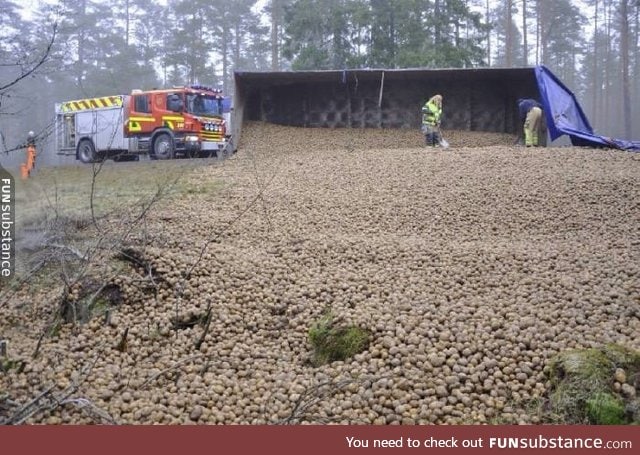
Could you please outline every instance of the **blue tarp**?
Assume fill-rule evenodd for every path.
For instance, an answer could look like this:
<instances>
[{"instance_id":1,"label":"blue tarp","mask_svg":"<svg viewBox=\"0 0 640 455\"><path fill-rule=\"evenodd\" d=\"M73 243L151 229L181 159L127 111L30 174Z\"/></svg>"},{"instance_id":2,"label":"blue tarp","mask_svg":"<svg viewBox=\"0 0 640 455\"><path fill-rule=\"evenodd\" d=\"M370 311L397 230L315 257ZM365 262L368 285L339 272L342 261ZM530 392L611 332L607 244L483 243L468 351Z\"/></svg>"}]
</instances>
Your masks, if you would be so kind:
<instances>
[{"instance_id":1,"label":"blue tarp","mask_svg":"<svg viewBox=\"0 0 640 455\"><path fill-rule=\"evenodd\" d=\"M595 134L588 120L574 94L545 66L536 66L535 72L541 98L541 102L545 111L548 129L551 139L554 140L566 133L569 136L572 144L578 146L585 146L606 147L632 151L640 151L640 141L629 141L610 138Z\"/></svg>"}]
</instances>

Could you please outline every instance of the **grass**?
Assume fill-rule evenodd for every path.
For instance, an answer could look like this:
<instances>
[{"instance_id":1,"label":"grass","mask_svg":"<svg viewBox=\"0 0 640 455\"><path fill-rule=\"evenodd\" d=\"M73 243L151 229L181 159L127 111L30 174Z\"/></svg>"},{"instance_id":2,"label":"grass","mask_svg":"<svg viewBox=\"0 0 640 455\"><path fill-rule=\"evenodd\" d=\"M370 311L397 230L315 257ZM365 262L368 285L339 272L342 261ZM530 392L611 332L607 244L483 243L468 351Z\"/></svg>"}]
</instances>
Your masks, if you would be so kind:
<instances>
[{"instance_id":1,"label":"grass","mask_svg":"<svg viewBox=\"0 0 640 455\"><path fill-rule=\"evenodd\" d=\"M316 366L323 365L334 361L345 360L366 349L369 343L370 335L367 330L354 326L343 326L337 325L332 314L327 312L309 329L309 340L313 348L314 354L312 363Z\"/></svg>"},{"instance_id":2,"label":"grass","mask_svg":"<svg viewBox=\"0 0 640 455\"><path fill-rule=\"evenodd\" d=\"M218 160L183 160L155 161L145 160L140 162L118 163L110 161L94 165L81 165L39 168L26 180L16 179L16 280L0 287L0 291L16 291L24 285L23 278L28 278L28 287L33 292L52 288L61 283L60 257L64 257L65 270L70 277L83 265L78 259L88 251L98 252L96 245L100 235L110 236L102 245L118 240L120 225L113 223L100 224L101 219L118 220L134 220L160 192L160 200L154 203L154 209L177 199L215 193L222 187L222 181L206 178L206 173L201 172L205 166L218 165ZM102 232L97 232L93 225L93 217L99 222ZM110 261L105 255L99 259L92 256L91 261ZM105 310L99 304L91 311L96 313ZM107 268L105 263L101 273Z\"/></svg>"},{"instance_id":3,"label":"grass","mask_svg":"<svg viewBox=\"0 0 640 455\"><path fill-rule=\"evenodd\" d=\"M12 369L16 369L20 374L24 368L26 364L24 360L18 360L6 358L4 359L0 358L0 373L5 373Z\"/></svg>"},{"instance_id":4,"label":"grass","mask_svg":"<svg viewBox=\"0 0 640 455\"><path fill-rule=\"evenodd\" d=\"M16 223L23 226L42 218L43 213L58 213L58 215L80 220L91 218L91 196L93 190L93 202L95 217L101 217L125 207L138 206L149 200L159 188L163 189L165 198L178 197L191 194L199 194L216 192L222 184L216 181L196 181L190 176L204 165L202 160L173 160L171 161L147 161L124 163L105 162L98 172L92 190L92 180L98 165L85 165L41 168L26 181L17 180L16 191L16 199L18 210Z\"/></svg>"},{"instance_id":5,"label":"grass","mask_svg":"<svg viewBox=\"0 0 640 455\"><path fill-rule=\"evenodd\" d=\"M625 398L613 389L613 379L616 368L621 368L626 371L628 377L633 378L640 376L640 353L617 344L610 344L597 349L572 350L561 353L551 359L548 370L551 387L548 395L550 412L548 418L568 424L582 424L586 423L607 425L640 424L625 413Z\"/></svg>"},{"instance_id":6,"label":"grass","mask_svg":"<svg viewBox=\"0 0 640 455\"><path fill-rule=\"evenodd\" d=\"M619 425L627 423L625 420L625 409L623 400L610 393L602 392L597 392L587 400L586 404L587 414L590 422L601 425Z\"/></svg>"}]
</instances>

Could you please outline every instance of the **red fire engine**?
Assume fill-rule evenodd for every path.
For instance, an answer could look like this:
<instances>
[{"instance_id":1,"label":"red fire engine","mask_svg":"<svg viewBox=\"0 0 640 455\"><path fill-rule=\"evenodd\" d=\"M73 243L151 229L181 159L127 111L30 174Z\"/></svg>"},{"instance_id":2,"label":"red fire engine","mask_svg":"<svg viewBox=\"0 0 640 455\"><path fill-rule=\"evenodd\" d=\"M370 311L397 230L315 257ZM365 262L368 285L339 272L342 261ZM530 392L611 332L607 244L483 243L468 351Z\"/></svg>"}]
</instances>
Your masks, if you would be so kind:
<instances>
[{"instance_id":1,"label":"red fire engine","mask_svg":"<svg viewBox=\"0 0 640 455\"><path fill-rule=\"evenodd\" d=\"M177 157L207 157L224 153L230 144L226 132L226 123L223 117L223 97L220 90L199 86L190 86L170 89L144 91L134 90L131 94L76 100L56 104L56 134L59 154L75 154L76 158L86 163L95 162L110 158L117 160L135 160L141 154L148 154L153 159L171 159Z\"/></svg>"}]
</instances>

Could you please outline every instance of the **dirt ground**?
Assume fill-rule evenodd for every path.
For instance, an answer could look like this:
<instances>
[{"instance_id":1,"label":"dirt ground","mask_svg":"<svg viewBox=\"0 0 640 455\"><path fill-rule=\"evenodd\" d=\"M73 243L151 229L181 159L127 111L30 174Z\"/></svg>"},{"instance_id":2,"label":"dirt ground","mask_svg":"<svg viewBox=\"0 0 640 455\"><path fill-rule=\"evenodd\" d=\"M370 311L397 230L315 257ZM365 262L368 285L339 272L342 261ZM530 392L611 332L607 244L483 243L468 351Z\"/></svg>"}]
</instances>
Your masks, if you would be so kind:
<instances>
[{"instance_id":1,"label":"dirt ground","mask_svg":"<svg viewBox=\"0 0 640 455\"><path fill-rule=\"evenodd\" d=\"M118 286L122 295L108 313L83 324L59 324L54 331L40 337L56 307L61 286L54 280L36 292L20 290L2 302L0 338L7 339L11 368L0 374L0 420L24 411L38 397L27 423L239 423L458 424L543 422L547 359L566 349L601 346L612 342L640 350L640 155L613 150L514 147L512 136L480 133L444 132L451 148L424 148L419 131L301 129L251 123L244 125L239 152L227 160L199 167L185 176L190 190L157 202L139 228L125 239L127 246L141 253L137 266L120 262L110 282ZM308 331L322 315L331 314L337 324L356 325L371 332L369 348L347 360L313 367Z\"/></svg>"}]
</instances>

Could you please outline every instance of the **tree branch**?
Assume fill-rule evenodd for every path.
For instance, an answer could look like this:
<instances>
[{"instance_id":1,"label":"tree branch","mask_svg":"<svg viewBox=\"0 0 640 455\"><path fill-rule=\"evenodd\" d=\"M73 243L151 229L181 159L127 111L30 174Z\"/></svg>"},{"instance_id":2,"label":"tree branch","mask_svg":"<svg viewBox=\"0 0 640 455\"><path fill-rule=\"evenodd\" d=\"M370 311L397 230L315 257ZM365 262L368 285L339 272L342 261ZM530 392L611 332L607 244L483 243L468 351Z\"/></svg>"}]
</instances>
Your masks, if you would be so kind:
<instances>
[{"instance_id":1,"label":"tree branch","mask_svg":"<svg viewBox=\"0 0 640 455\"><path fill-rule=\"evenodd\" d=\"M0 87L0 93L17 84L22 80L26 78L32 74L40 68L46 61L50 53L56 38L57 32L57 26L58 26L57 22L53 24L53 29L51 37L45 50L43 54L36 64L27 71L23 72L16 78L12 81Z\"/></svg>"}]
</instances>

